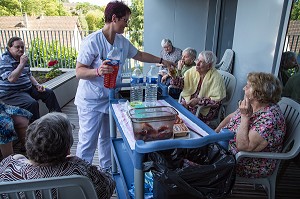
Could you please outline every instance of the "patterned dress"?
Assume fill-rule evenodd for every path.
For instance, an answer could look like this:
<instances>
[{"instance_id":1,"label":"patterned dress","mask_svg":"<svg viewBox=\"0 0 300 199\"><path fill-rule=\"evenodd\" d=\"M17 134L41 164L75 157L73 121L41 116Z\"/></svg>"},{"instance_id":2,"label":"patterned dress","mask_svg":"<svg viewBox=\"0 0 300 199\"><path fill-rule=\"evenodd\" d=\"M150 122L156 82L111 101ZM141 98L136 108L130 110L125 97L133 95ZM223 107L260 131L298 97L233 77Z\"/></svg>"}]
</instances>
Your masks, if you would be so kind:
<instances>
[{"instance_id":1,"label":"patterned dress","mask_svg":"<svg viewBox=\"0 0 300 199\"><path fill-rule=\"evenodd\" d=\"M281 152L286 129L285 120L280 108L277 104L271 104L266 107L254 113L253 114L250 119L249 129L251 129L259 133L269 144L261 151L266 152ZM268 176L272 174L274 169L276 165L276 160L259 158L244 158L238 163L236 171L238 175L243 177L254 178ZM233 117L232 117L228 125L224 127L230 130L235 133L234 139L229 142L229 150L234 154L238 153L238 150L236 146L236 133L238 129L241 122L241 114L238 108Z\"/></svg>"},{"instance_id":2,"label":"patterned dress","mask_svg":"<svg viewBox=\"0 0 300 199\"><path fill-rule=\"evenodd\" d=\"M3 103L0 102L0 144L6 144L13 141L18 139L18 137L14 128L14 125L13 120L11 116L12 116L16 115L25 117L28 119L30 119L32 115L30 112L24 109L18 107L7 105Z\"/></svg>"},{"instance_id":3,"label":"patterned dress","mask_svg":"<svg viewBox=\"0 0 300 199\"><path fill-rule=\"evenodd\" d=\"M219 111L221 105L221 101L219 101L213 100L208 97L205 97L201 98L198 104L198 105L203 106L209 106L211 107L207 115L203 115L200 113L198 117L199 117L200 120L209 125L210 125L210 121L214 119L217 115ZM173 85L182 90L184 87L184 78L182 77L176 77L171 79L171 85ZM201 89L202 83L202 79L200 79L199 83L198 83L196 92L195 93L191 95L191 99L198 98L199 93ZM193 106L190 106L186 108L194 114L196 114L197 108L196 106L192 107ZM183 104L185 100L182 98L180 103Z\"/></svg>"},{"instance_id":4,"label":"patterned dress","mask_svg":"<svg viewBox=\"0 0 300 199\"><path fill-rule=\"evenodd\" d=\"M94 186L96 192L99 199L109 199L112 195L115 188L115 183L111 176L104 172L98 170L96 166L94 166L75 156L66 158L66 161L56 165L38 166L32 165L23 155L17 154L19 155L9 156L1 161L0 166L0 182L22 180L44 178L75 175L80 175L88 177L92 182Z\"/></svg>"}]
</instances>

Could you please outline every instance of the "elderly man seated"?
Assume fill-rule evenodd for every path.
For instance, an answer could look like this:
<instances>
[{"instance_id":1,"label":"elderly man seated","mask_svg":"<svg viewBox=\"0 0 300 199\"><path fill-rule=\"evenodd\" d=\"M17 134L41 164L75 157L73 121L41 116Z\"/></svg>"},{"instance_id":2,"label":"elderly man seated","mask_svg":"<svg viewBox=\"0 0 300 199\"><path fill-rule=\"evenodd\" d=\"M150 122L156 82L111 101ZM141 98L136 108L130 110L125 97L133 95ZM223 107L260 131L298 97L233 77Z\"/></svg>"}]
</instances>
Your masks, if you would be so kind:
<instances>
[{"instance_id":1,"label":"elderly man seated","mask_svg":"<svg viewBox=\"0 0 300 199\"><path fill-rule=\"evenodd\" d=\"M9 39L7 46L7 51L1 56L0 63L0 98L4 103L22 108L30 111L33 115L31 119L34 120L38 119L40 117L39 112L39 105L37 100L41 99L46 105L50 112L53 111L61 112L60 107L54 92L51 89L45 88L37 82L37 81L33 76L30 70L30 66L28 58L25 53L24 55L25 45L21 38L17 37L13 37Z\"/></svg>"}]
</instances>

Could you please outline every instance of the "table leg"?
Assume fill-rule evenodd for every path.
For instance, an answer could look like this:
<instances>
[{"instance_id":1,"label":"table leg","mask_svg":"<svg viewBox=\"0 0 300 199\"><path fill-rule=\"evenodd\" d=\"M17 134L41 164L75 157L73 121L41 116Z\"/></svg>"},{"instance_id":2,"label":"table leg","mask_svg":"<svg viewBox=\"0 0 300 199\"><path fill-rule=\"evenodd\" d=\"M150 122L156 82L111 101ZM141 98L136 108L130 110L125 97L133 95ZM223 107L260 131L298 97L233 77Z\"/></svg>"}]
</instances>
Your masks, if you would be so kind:
<instances>
[{"instance_id":1,"label":"table leg","mask_svg":"<svg viewBox=\"0 0 300 199\"><path fill-rule=\"evenodd\" d=\"M110 131L110 135L111 139L115 138L117 137L116 128L116 124L114 120L112 112L111 107L109 107L109 119ZM112 150L111 153L111 157L112 169L112 173L117 173L117 166L116 161L113 154L113 150L111 149Z\"/></svg>"},{"instance_id":2,"label":"table leg","mask_svg":"<svg viewBox=\"0 0 300 199\"><path fill-rule=\"evenodd\" d=\"M144 197L144 172L141 170L137 170L139 169L134 168L134 178L135 194L135 199L143 199Z\"/></svg>"}]
</instances>

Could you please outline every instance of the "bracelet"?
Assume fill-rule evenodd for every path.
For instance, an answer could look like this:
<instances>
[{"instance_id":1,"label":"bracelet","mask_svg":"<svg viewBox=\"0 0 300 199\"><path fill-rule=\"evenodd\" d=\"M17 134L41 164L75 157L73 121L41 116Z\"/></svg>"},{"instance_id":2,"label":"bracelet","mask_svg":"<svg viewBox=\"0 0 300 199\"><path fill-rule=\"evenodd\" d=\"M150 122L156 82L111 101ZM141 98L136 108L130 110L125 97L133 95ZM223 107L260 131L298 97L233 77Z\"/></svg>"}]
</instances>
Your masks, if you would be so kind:
<instances>
[{"instance_id":1,"label":"bracelet","mask_svg":"<svg viewBox=\"0 0 300 199\"><path fill-rule=\"evenodd\" d=\"M161 58L159 64L162 64L163 58Z\"/></svg>"},{"instance_id":2,"label":"bracelet","mask_svg":"<svg viewBox=\"0 0 300 199\"><path fill-rule=\"evenodd\" d=\"M96 68L96 74L98 77L102 77L101 76L99 73L98 68Z\"/></svg>"}]
</instances>

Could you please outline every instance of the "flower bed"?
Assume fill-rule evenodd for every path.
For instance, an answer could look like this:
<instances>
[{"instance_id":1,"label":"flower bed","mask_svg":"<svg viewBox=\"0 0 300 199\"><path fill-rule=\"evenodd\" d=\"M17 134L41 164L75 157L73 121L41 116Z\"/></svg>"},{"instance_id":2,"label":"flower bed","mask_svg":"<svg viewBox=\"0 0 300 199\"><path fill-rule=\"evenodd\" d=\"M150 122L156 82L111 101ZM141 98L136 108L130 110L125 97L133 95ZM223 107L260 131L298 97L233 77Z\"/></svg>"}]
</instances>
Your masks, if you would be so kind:
<instances>
[{"instance_id":1,"label":"flower bed","mask_svg":"<svg viewBox=\"0 0 300 199\"><path fill-rule=\"evenodd\" d=\"M56 95L58 101L61 108L74 99L76 92L78 84L78 79L77 79L75 74L75 70L71 71L69 71L62 74L52 79L45 82L44 82L40 79L37 81L40 83L45 86L45 87L53 90ZM43 102L40 101L40 114L41 116L46 114L47 112L48 114L48 110ZM38 72L41 73L47 73L44 71L45 72L40 71ZM36 71L33 71L33 74L36 74ZM38 78L37 76L34 77Z\"/></svg>"}]
</instances>

